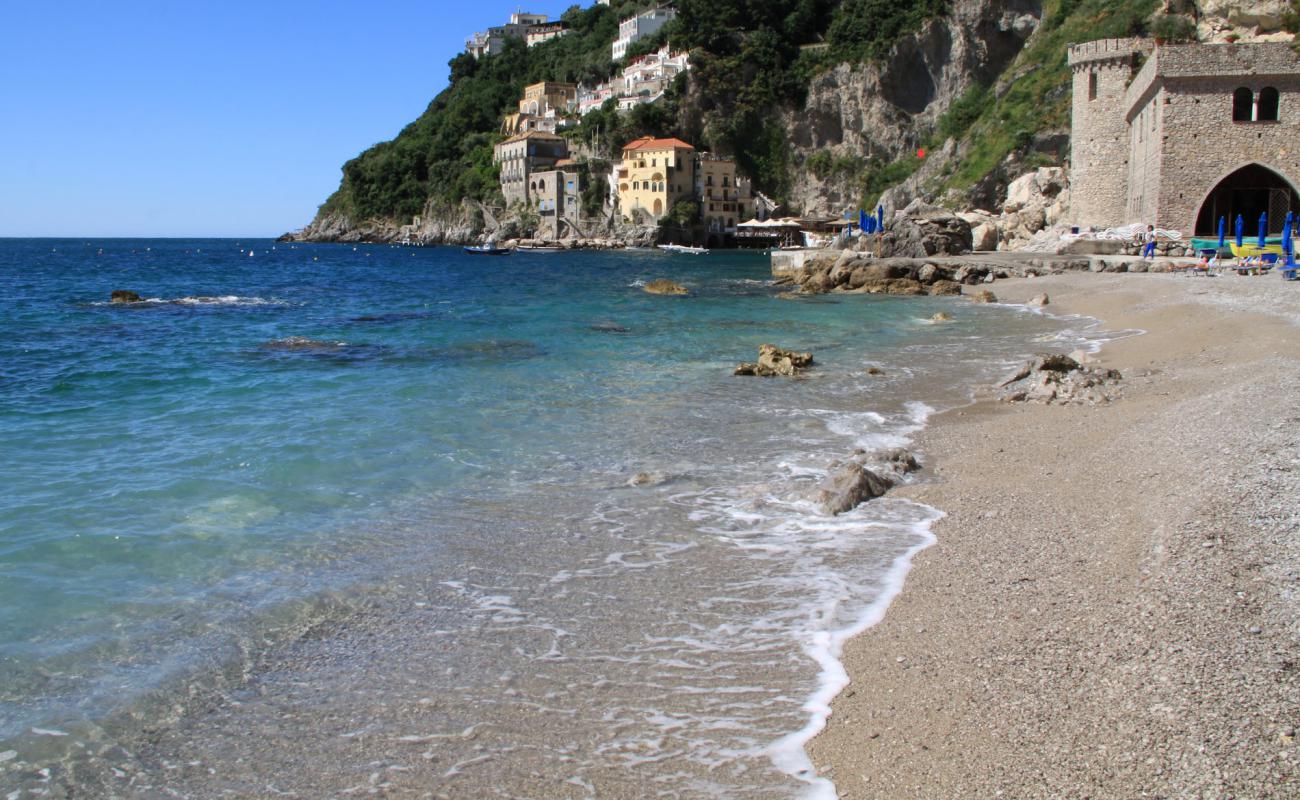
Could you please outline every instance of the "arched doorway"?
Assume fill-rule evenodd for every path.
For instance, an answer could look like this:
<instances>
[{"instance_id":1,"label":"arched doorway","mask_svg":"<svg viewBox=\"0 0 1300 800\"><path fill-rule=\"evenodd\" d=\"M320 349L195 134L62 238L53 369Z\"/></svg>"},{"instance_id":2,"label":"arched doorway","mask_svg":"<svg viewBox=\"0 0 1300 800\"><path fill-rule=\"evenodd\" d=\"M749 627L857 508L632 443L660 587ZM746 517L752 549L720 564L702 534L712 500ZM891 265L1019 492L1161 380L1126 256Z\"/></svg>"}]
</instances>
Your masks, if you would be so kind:
<instances>
[{"instance_id":1,"label":"arched doorway","mask_svg":"<svg viewBox=\"0 0 1300 800\"><path fill-rule=\"evenodd\" d=\"M1218 222L1221 217L1227 220L1227 231L1231 236L1236 216L1244 217L1246 230L1251 233L1257 231L1259 216L1264 213L1269 214L1269 233L1280 233L1287 211L1300 212L1300 197L1289 181L1273 170L1253 162L1233 172L1221 180L1208 194L1202 203L1195 223L1195 235L1205 237L1218 236Z\"/></svg>"}]
</instances>

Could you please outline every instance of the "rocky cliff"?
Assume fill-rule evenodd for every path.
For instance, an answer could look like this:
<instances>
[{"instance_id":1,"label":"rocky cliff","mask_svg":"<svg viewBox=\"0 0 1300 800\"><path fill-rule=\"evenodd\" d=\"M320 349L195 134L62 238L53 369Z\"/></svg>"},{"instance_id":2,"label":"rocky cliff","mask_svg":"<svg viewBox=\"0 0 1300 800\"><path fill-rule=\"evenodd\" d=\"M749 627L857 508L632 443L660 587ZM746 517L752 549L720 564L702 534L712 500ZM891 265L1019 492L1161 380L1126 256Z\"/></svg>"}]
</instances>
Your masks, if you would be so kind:
<instances>
[{"instance_id":1,"label":"rocky cliff","mask_svg":"<svg viewBox=\"0 0 1300 800\"><path fill-rule=\"evenodd\" d=\"M919 32L901 39L884 63L860 65L842 64L812 80L805 107L785 114L797 170L790 205L807 213L826 214L860 204L869 173L908 158L930 138L941 116L973 86L992 84L1017 57L1042 20L1043 4L1038 0L995 2L988 0L956 0L948 16L927 22Z\"/></svg>"}]
</instances>

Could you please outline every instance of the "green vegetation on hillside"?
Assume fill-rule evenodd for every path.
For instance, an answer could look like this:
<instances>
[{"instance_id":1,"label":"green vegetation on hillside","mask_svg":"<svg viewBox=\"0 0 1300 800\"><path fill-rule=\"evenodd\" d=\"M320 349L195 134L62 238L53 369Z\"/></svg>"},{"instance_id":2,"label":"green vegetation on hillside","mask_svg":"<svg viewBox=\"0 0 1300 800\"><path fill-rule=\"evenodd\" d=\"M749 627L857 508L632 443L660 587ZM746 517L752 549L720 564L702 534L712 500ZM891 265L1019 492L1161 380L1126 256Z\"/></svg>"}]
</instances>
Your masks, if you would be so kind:
<instances>
[{"instance_id":1,"label":"green vegetation on hillside","mask_svg":"<svg viewBox=\"0 0 1300 800\"><path fill-rule=\"evenodd\" d=\"M1045 5L1044 18L1040 28L995 90L965 98L949 110L950 125L968 124L969 149L946 180L949 188L966 189L990 174L1009 153L1026 148L1038 131L1069 129L1071 77L1067 62L1067 45L1102 38L1132 36L1146 34L1146 21L1158 5L1158 0L1050 0ZM979 103L984 108L975 120L968 120ZM962 119L952 119L956 107L961 106Z\"/></svg>"},{"instance_id":2,"label":"green vegetation on hillside","mask_svg":"<svg viewBox=\"0 0 1300 800\"><path fill-rule=\"evenodd\" d=\"M793 156L783 116L801 107L811 78L839 63L869 61L886 57L899 38L949 10L948 0L677 0L678 18L658 34L633 46L634 57L670 42L674 50L689 49L692 67L659 102L619 114L613 102L583 118L568 135L601 158L617 159L622 144L641 135L680 136L702 148L734 156L758 189L782 202L791 190ZM653 0L614 0L610 6L572 7L563 16L572 33L529 50L522 41L509 41L502 53L478 61L463 53L450 61L451 85L393 140L378 144L346 163L341 186L322 207L322 212L341 212L355 220L377 218L403 220L421 212L427 201L449 208L467 199L498 201L500 194L491 149L500 138L500 118L514 109L525 85L544 80L596 83L615 73L609 50L622 18L656 4ZM1071 94L1066 45L1100 38L1159 33L1174 39L1192 35L1182 17L1152 17L1158 0L1046 0L1042 25L1007 72L988 85L976 85L948 108L924 143L932 149L951 137L964 142L961 158L943 172L943 188L964 191L986 179L1015 152L1023 165L1035 162L1030 150L1037 133L1068 129ZM852 182L867 201L911 175L922 162L912 155L896 160L814 154L805 166L820 177ZM1294 1L1286 25L1300 29ZM600 197L594 189L583 205L597 208Z\"/></svg>"},{"instance_id":3,"label":"green vegetation on hillside","mask_svg":"<svg viewBox=\"0 0 1300 800\"><path fill-rule=\"evenodd\" d=\"M678 101L687 90L684 80L660 103L620 115L609 106L584 118L575 137L615 158L621 144L642 134L698 137L697 145L736 156L742 170L764 191L782 198L789 189L791 156L779 110L801 103L810 75L839 61L872 58L887 52L896 37L943 10L946 0L917 0L910 4L867 0L677 0L678 19L659 34L633 46L632 57L668 43L691 52L693 85L690 110L702 124L697 130L682 130L681 118L687 116ZM610 6L572 7L562 17L573 33L530 49L519 41L508 42L503 53L477 61L464 53L451 60L451 85L392 141L380 143L345 164L343 182L320 211L341 212L355 219L378 218L404 219L419 213L429 198L446 208L466 199L491 200L499 195L492 155L502 116L513 109L525 85L542 80L596 83L609 77L615 69L609 54L621 18L656 4L651 0L614 0ZM817 52L805 52L803 45L831 44Z\"/></svg>"}]
</instances>

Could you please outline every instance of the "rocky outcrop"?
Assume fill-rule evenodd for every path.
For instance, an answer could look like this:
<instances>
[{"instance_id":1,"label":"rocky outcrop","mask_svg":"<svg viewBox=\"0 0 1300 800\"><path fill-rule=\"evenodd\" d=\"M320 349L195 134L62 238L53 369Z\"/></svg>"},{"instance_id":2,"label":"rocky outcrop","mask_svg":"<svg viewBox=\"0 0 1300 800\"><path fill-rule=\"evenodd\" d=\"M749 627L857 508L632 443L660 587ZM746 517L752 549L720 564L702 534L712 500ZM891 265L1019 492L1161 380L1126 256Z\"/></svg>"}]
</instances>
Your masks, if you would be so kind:
<instances>
[{"instance_id":1,"label":"rocky outcrop","mask_svg":"<svg viewBox=\"0 0 1300 800\"><path fill-rule=\"evenodd\" d=\"M1119 384L1122 377L1118 370L1093 368L1082 365L1074 357L1058 354L1044 354L1024 364L998 384L1003 402L1033 402L1045 404L1079 404L1096 405L1110 402L1121 395Z\"/></svg>"},{"instance_id":2,"label":"rocky outcrop","mask_svg":"<svg viewBox=\"0 0 1300 800\"><path fill-rule=\"evenodd\" d=\"M1042 19L1042 0L1012 0L1000 3L983 0L953 0L946 16L924 23L917 32L900 38L888 57L881 62L863 65L843 64L812 79L803 108L788 113L784 121L794 149L791 204L809 214L837 214L845 207L859 207L862 173L911 155L931 133L939 117L974 84L991 85L1019 53ZM826 168L826 157L812 158L821 151L830 156L832 162L858 163L861 169Z\"/></svg>"},{"instance_id":3,"label":"rocky outcrop","mask_svg":"<svg viewBox=\"0 0 1300 800\"><path fill-rule=\"evenodd\" d=\"M953 212L915 200L903 211L898 213L879 237L866 237L859 240L861 249L876 248L882 257L903 257L920 258L939 255L962 255L972 251L972 233L970 224Z\"/></svg>"},{"instance_id":4,"label":"rocky outcrop","mask_svg":"<svg viewBox=\"0 0 1300 800\"><path fill-rule=\"evenodd\" d=\"M683 296L689 294L689 290L683 286L667 279L656 279L646 283L643 287L643 291L649 294Z\"/></svg>"},{"instance_id":5,"label":"rocky outcrop","mask_svg":"<svg viewBox=\"0 0 1300 800\"><path fill-rule=\"evenodd\" d=\"M813 355L808 352L797 352L785 349L769 344L762 344L759 349L758 363L740 363L732 374L740 376L774 377L779 376L792 377L813 365Z\"/></svg>"},{"instance_id":6,"label":"rocky outcrop","mask_svg":"<svg viewBox=\"0 0 1300 800\"><path fill-rule=\"evenodd\" d=\"M142 297L138 293L128 290L112 290L110 297L110 302L116 304L137 303L142 301Z\"/></svg>"}]
</instances>

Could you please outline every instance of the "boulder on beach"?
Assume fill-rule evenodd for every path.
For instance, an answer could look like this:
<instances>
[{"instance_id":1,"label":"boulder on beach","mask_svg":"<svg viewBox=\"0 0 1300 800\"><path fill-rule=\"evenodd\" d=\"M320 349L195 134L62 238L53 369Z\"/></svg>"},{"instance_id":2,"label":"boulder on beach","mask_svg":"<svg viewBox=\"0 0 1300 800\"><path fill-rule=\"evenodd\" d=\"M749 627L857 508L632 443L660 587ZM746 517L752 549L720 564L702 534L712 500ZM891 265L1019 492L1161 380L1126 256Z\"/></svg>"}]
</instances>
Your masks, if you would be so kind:
<instances>
[{"instance_id":1,"label":"boulder on beach","mask_svg":"<svg viewBox=\"0 0 1300 800\"><path fill-rule=\"evenodd\" d=\"M114 290L111 292L110 303L137 303L142 301L142 297L135 292L127 290Z\"/></svg>"},{"instance_id":2,"label":"boulder on beach","mask_svg":"<svg viewBox=\"0 0 1300 800\"><path fill-rule=\"evenodd\" d=\"M1041 307L1049 305L1050 301L1048 294L1042 293L1037 295L1028 301L1027 305Z\"/></svg>"},{"instance_id":3,"label":"boulder on beach","mask_svg":"<svg viewBox=\"0 0 1300 800\"><path fill-rule=\"evenodd\" d=\"M894 484L892 480L877 474L852 461L830 475L814 493L812 498L827 514L836 515L849 511L866 501L884 495Z\"/></svg>"},{"instance_id":4,"label":"boulder on beach","mask_svg":"<svg viewBox=\"0 0 1300 800\"><path fill-rule=\"evenodd\" d=\"M685 287L670 280L661 278L650 281L644 285L643 290L648 293L662 295L671 295L682 296L690 293Z\"/></svg>"},{"instance_id":5,"label":"boulder on beach","mask_svg":"<svg viewBox=\"0 0 1300 800\"><path fill-rule=\"evenodd\" d=\"M1121 375L1117 370L1086 367L1072 357L1059 354L1045 354L1025 363L998 384L1004 402L1030 402L1064 404L1086 404L1093 405L1109 402L1119 397Z\"/></svg>"},{"instance_id":6,"label":"boulder on beach","mask_svg":"<svg viewBox=\"0 0 1300 800\"><path fill-rule=\"evenodd\" d=\"M737 375L767 377L782 376L792 377L813 364L813 355L808 352L796 352L770 344L762 344L760 348L757 363L741 363L732 374Z\"/></svg>"},{"instance_id":7,"label":"boulder on beach","mask_svg":"<svg viewBox=\"0 0 1300 800\"><path fill-rule=\"evenodd\" d=\"M970 298L973 302L982 303L997 303L998 301L996 296L992 291L986 290L982 290L970 296Z\"/></svg>"}]
</instances>

